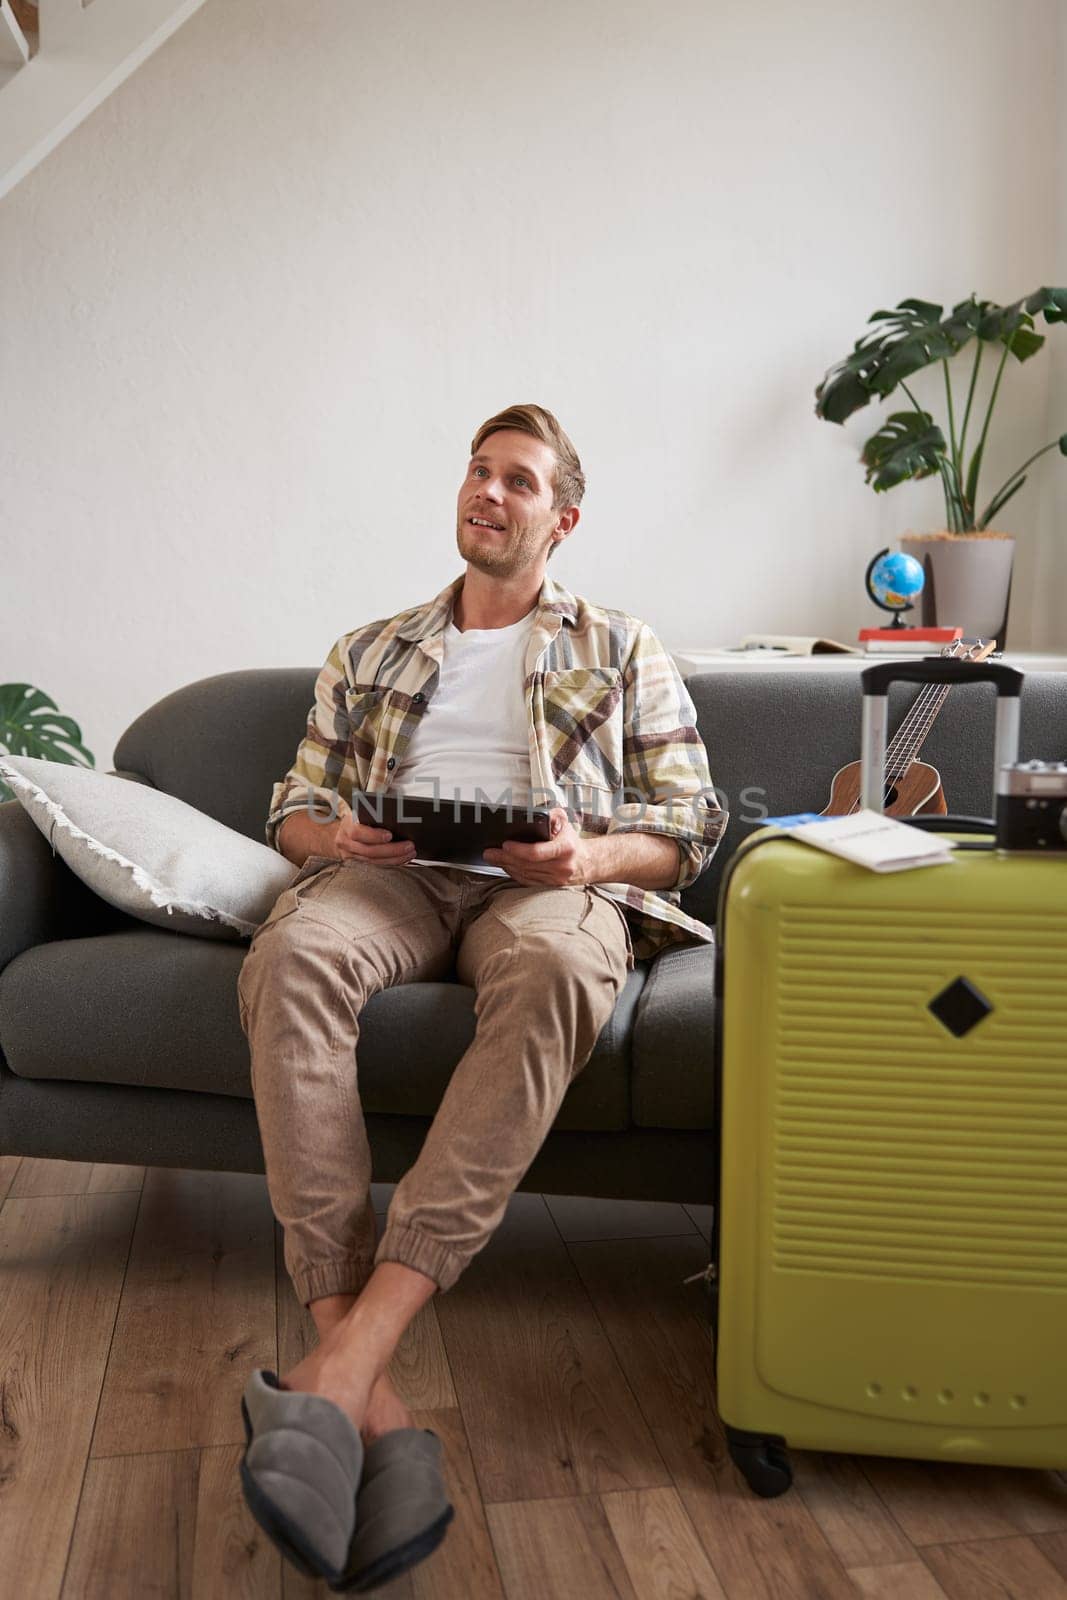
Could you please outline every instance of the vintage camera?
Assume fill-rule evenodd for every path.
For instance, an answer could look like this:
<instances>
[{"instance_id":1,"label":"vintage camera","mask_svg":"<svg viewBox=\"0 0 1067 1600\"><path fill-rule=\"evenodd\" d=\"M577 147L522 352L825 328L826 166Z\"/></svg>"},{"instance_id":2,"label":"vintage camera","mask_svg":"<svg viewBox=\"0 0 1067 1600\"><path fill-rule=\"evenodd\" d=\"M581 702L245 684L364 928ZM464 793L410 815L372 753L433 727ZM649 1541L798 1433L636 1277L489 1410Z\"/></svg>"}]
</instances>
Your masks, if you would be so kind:
<instances>
[{"instance_id":1,"label":"vintage camera","mask_svg":"<svg viewBox=\"0 0 1067 1600\"><path fill-rule=\"evenodd\" d=\"M1032 760L1002 767L998 774L996 803L997 849L1033 852L1067 851L1067 763Z\"/></svg>"}]
</instances>

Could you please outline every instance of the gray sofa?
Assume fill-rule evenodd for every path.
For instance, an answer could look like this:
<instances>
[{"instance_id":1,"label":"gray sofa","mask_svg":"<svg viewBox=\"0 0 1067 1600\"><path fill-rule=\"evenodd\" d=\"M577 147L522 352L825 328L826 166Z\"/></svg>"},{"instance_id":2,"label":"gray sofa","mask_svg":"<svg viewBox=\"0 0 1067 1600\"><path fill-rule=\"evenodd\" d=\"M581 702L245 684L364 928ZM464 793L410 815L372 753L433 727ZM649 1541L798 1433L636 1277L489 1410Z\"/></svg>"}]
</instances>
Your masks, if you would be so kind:
<instances>
[{"instance_id":1,"label":"gray sofa","mask_svg":"<svg viewBox=\"0 0 1067 1600\"><path fill-rule=\"evenodd\" d=\"M80 885L16 801L0 806L0 1153L89 1161L263 1172L263 1162L235 988L248 941L230 943L163 931L117 912ZM688 946L638 964L521 1187L538 1192L711 1203L717 1186L713 1041L714 965L712 946ZM729 829L710 868L683 896L686 909L712 922L723 864L767 806L771 814L823 809L835 769L858 755L861 690L852 673L783 670L704 673L688 680L714 778L732 810ZM313 698L315 668L244 670L208 678L176 691L142 714L121 737L113 760L121 776L155 785L260 841L273 783L289 768ZM409 985L374 996L364 1011L358 1070L378 1182L396 1182L414 1159L454 1065L474 1034L473 992L455 981ZM993 691L983 684L952 691L922 754L941 770L953 812L990 814ZM1067 756L1067 674L1030 676L1023 693L1021 755L1055 759ZM891 694L891 728L917 694L901 685Z\"/></svg>"}]
</instances>

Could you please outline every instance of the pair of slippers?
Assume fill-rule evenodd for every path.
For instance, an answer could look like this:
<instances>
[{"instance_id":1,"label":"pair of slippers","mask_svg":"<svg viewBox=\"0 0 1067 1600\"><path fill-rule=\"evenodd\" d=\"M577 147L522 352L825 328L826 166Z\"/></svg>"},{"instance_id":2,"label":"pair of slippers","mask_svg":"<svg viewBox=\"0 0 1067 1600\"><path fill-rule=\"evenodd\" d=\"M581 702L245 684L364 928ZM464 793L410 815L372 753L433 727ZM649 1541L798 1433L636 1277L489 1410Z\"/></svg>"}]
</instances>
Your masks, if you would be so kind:
<instances>
[{"instance_id":1,"label":"pair of slippers","mask_svg":"<svg viewBox=\"0 0 1067 1600\"><path fill-rule=\"evenodd\" d=\"M295 1567L312 1578L324 1578L333 1592L365 1591L382 1586L429 1555L440 1543L454 1514L441 1474L441 1439L430 1429L406 1428L387 1432L366 1449L352 1420L328 1397L282 1389L275 1373L258 1368L250 1377L241 1402L247 1444L240 1466L243 1493L254 1519Z\"/></svg>"}]
</instances>

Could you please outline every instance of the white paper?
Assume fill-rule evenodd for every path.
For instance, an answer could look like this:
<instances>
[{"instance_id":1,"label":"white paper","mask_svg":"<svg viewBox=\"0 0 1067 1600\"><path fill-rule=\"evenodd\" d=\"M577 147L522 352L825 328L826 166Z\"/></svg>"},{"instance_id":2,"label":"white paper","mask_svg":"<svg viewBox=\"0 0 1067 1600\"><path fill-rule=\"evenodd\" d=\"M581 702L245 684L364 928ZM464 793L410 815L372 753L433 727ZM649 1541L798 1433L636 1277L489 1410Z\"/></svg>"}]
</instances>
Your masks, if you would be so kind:
<instances>
[{"instance_id":1,"label":"white paper","mask_svg":"<svg viewBox=\"0 0 1067 1600\"><path fill-rule=\"evenodd\" d=\"M867 640L864 646L864 653L870 655L888 655L926 657L942 657L944 647L933 641L919 642L908 640L894 642L875 640Z\"/></svg>"},{"instance_id":2,"label":"white paper","mask_svg":"<svg viewBox=\"0 0 1067 1600\"><path fill-rule=\"evenodd\" d=\"M508 875L504 870L487 863L481 864L475 864L457 861L444 861L427 858L415 857L410 864L435 865L481 874L507 877Z\"/></svg>"},{"instance_id":3,"label":"white paper","mask_svg":"<svg viewBox=\"0 0 1067 1600\"><path fill-rule=\"evenodd\" d=\"M782 828L783 833L873 871L886 872L955 862L952 845L945 837L929 834L896 819L869 809L862 809L850 814L801 823Z\"/></svg>"}]
</instances>

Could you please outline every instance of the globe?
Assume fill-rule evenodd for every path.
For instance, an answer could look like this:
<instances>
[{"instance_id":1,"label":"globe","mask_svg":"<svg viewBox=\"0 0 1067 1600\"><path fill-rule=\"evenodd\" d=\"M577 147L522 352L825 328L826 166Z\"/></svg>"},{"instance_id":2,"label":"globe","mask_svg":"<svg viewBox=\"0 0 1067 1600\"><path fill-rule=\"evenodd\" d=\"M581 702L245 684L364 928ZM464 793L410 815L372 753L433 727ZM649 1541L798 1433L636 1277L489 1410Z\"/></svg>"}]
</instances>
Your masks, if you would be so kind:
<instances>
[{"instance_id":1,"label":"globe","mask_svg":"<svg viewBox=\"0 0 1067 1600\"><path fill-rule=\"evenodd\" d=\"M891 608L902 608L922 591L924 584L924 571L920 562L904 552L893 552L882 556L875 564L870 574L869 587L873 596L884 605Z\"/></svg>"}]
</instances>

